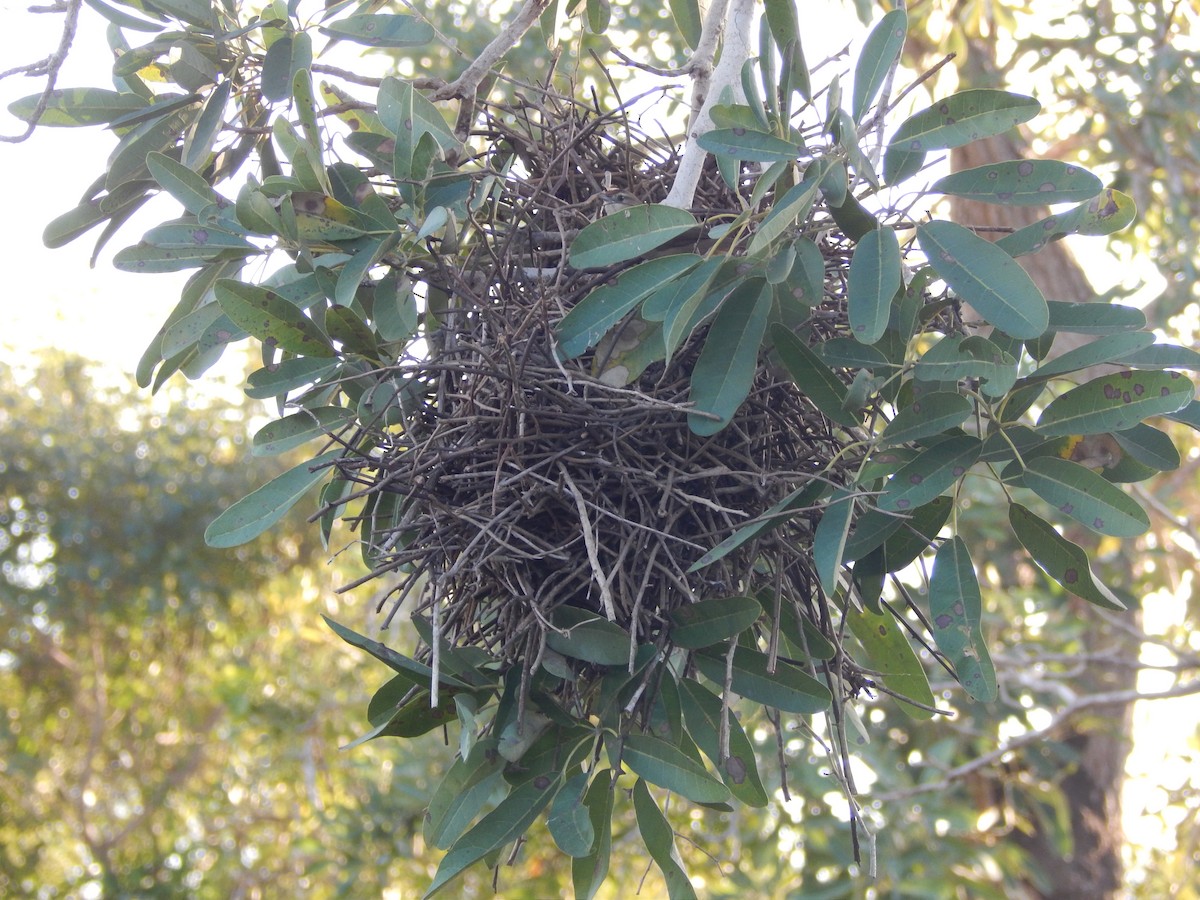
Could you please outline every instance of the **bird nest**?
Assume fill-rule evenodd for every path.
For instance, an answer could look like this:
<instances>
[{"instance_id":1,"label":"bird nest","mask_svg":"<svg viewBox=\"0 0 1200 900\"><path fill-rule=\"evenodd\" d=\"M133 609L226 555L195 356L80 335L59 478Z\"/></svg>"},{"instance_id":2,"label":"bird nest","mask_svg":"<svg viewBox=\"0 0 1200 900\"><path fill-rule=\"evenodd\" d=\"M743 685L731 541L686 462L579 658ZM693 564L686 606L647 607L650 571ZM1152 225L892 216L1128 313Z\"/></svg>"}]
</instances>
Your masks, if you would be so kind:
<instances>
[{"instance_id":1,"label":"bird nest","mask_svg":"<svg viewBox=\"0 0 1200 900\"><path fill-rule=\"evenodd\" d=\"M827 623L810 551L815 521L798 508L696 572L692 567L711 549L813 480L842 482L846 438L764 357L749 395L725 429L704 437L689 429L689 377L703 341L703 327L667 363L654 362L632 383L616 387L597 377L600 349L568 361L556 354L555 325L591 289L616 277L627 264L603 272L574 270L566 262L570 239L597 214L596 193L606 188L632 191L644 199L660 199L677 162L670 145L638 133L629 122L572 107L533 121L510 110L494 110L480 136L493 162L502 147L520 160L520 177L511 173L491 189L494 214L479 226L480 242L468 251L438 253L423 279L449 300L423 334L424 346L405 364L378 374L400 385L391 416L382 414L372 457L341 461L343 476L364 486L369 501L361 519L372 578L389 577L380 608L390 604L389 621L406 597L414 613L428 616L449 646L481 648L502 661L523 660L525 671L542 656L559 607L593 611L628 632L632 644L667 643L667 614L700 600L770 591L772 603L795 604L795 611L813 623ZM699 186L696 206L715 213L737 209L737 202L714 168ZM831 280L829 300L818 313L821 337L846 332L838 281ZM845 249L827 241L830 256Z\"/></svg>"}]
</instances>

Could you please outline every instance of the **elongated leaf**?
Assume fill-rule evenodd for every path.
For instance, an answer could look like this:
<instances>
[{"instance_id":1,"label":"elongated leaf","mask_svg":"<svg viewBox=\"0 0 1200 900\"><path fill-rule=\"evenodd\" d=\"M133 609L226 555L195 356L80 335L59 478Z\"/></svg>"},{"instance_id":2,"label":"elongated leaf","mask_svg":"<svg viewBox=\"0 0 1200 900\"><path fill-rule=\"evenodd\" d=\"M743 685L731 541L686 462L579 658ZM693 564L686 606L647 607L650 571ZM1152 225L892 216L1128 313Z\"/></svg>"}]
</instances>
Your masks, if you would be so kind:
<instances>
[{"instance_id":1,"label":"elongated leaf","mask_svg":"<svg viewBox=\"0 0 1200 900\"><path fill-rule=\"evenodd\" d=\"M782 660L777 660L775 672L769 671L767 654L738 645L733 662L731 689L742 697L782 711L803 714L819 712L830 707L832 697L827 687L797 666ZM725 683L727 646L713 650L704 650L692 657L698 668L708 678L718 684Z\"/></svg>"},{"instance_id":2,"label":"elongated leaf","mask_svg":"<svg viewBox=\"0 0 1200 900\"><path fill-rule=\"evenodd\" d=\"M1022 206L1046 206L1057 203L1086 201L1100 193L1103 185L1096 176L1081 168L1056 160L1012 160L959 171L940 179L931 186L931 191L954 195L982 202Z\"/></svg>"},{"instance_id":3,"label":"elongated leaf","mask_svg":"<svg viewBox=\"0 0 1200 900\"><path fill-rule=\"evenodd\" d=\"M1047 436L1123 431L1129 429L1147 417L1172 413L1180 409L1193 399L1194 387L1188 379L1175 372L1147 372L1127 370L1096 378L1065 393L1049 403L1038 420L1037 431Z\"/></svg>"},{"instance_id":4,"label":"elongated leaf","mask_svg":"<svg viewBox=\"0 0 1200 900\"><path fill-rule=\"evenodd\" d=\"M678 794L697 803L717 803L726 801L731 797L728 789L701 765L668 742L647 734L630 734L624 739L621 751L621 762L632 771L649 782Z\"/></svg>"},{"instance_id":5,"label":"elongated leaf","mask_svg":"<svg viewBox=\"0 0 1200 900\"><path fill-rule=\"evenodd\" d=\"M113 258L114 267L122 271L134 273L151 274L174 272L201 267L217 259L225 251L219 247L209 247L202 243L194 243L189 247L165 248L149 245L140 245L124 248L116 253Z\"/></svg>"},{"instance_id":6,"label":"elongated leaf","mask_svg":"<svg viewBox=\"0 0 1200 900\"><path fill-rule=\"evenodd\" d=\"M900 411L881 433L877 446L883 447L901 444L938 434L961 425L972 412L973 406L967 398L957 393L945 392L933 392L922 397Z\"/></svg>"},{"instance_id":7,"label":"elongated leaf","mask_svg":"<svg viewBox=\"0 0 1200 900\"><path fill-rule=\"evenodd\" d=\"M585 227L575 238L570 248L570 264L578 268L604 267L640 256L695 228L696 221L693 215L685 210L658 204L644 204L631 207L601 218Z\"/></svg>"},{"instance_id":8,"label":"elongated leaf","mask_svg":"<svg viewBox=\"0 0 1200 900\"><path fill-rule=\"evenodd\" d=\"M588 808L582 803L588 784L588 774L578 773L569 779L556 794L551 806L547 821L547 825L556 844L564 853L574 858L586 857L590 852L596 839Z\"/></svg>"},{"instance_id":9,"label":"elongated leaf","mask_svg":"<svg viewBox=\"0 0 1200 900\"><path fill-rule=\"evenodd\" d=\"M579 355L595 344L618 322L645 298L655 291L667 285L699 263L701 259L693 254L679 254L646 261L624 272L615 283L607 284L593 291L568 312L558 326L558 350L568 360Z\"/></svg>"},{"instance_id":10,"label":"elongated leaf","mask_svg":"<svg viewBox=\"0 0 1200 900\"><path fill-rule=\"evenodd\" d=\"M785 327L777 324L771 326L770 337L780 358L793 381L821 412L837 423L847 427L856 427L859 423L858 417L844 408L846 393L845 385L813 351L798 337Z\"/></svg>"},{"instance_id":11,"label":"elongated leaf","mask_svg":"<svg viewBox=\"0 0 1200 900\"><path fill-rule=\"evenodd\" d=\"M355 15L321 26L319 30L328 36L348 40L365 46L396 48L421 46L430 42L435 34L431 25L410 15L369 15Z\"/></svg>"},{"instance_id":12,"label":"elongated leaf","mask_svg":"<svg viewBox=\"0 0 1200 900\"><path fill-rule=\"evenodd\" d=\"M775 135L742 127L710 130L699 137L697 142L701 147L719 157L750 162L789 162L797 159L803 150L799 145Z\"/></svg>"},{"instance_id":13,"label":"elongated leaf","mask_svg":"<svg viewBox=\"0 0 1200 900\"><path fill-rule=\"evenodd\" d=\"M695 409L715 417L688 414L688 424L693 433L704 436L714 434L726 426L749 392L757 370L757 359L772 305L772 290L765 282L758 281L759 290L742 292L730 296L718 312L692 372L690 397Z\"/></svg>"},{"instance_id":14,"label":"elongated leaf","mask_svg":"<svg viewBox=\"0 0 1200 900\"><path fill-rule=\"evenodd\" d=\"M653 301L657 300L662 309L663 339L667 362L672 357L675 351L690 335L696 312L705 301L710 287L724 261L719 258L712 258L701 263L692 271L672 284L668 285L646 300L641 314L646 317Z\"/></svg>"},{"instance_id":15,"label":"elongated leaf","mask_svg":"<svg viewBox=\"0 0 1200 900\"><path fill-rule=\"evenodd\" d=\"M336 351L320 328L292 303L267 289L231 280L219 281L215 288L217 299L223 311L235 323L260 340L292 353L315 357L335 357Z\"/></svg>"},{"instance_id":16,"label":"elongated leaf","mask_svg":"<svg viewBox=\"0 0 1200 900\"><path fill-rule=\"evenodd\" d=\"M588 810L595 838L591 852L586 857L572 859L572 882L577 900L592 900L607 876L611 849L611 823L615 791L611 770L605 769L595 775L583 801Z\"/></svg>"},{"instance_id":17,"label":"elongated leaf","mask_svg":"<svg viewBox=\"0 0 1200 900\"><path fill-rule=\"evenodd\" d=\"M1069 351L1038 367L1029 377L1034 378L1043 378L1068 373L1100 364L1121 360L1123 364L1127 355L1148 347L1154 342L1154 335L1144 332L1133 332L1108 335Z\"/></svg>"},{"instance_id":18,"label":"elongated leaf","mask_svg":"<svg viewBox=\"0 0 1200 900\"><path fill-rule=\"evenodd\" d=\"M339 457L342 451L338 449L328 452L299 464L237 501L214 519L205 530L204 539L208 546L222 548L237 546L255 538L282 518L299 499L329 475L328 464Z\"/></svg>"},{"instance_id":19,"label":"elongated leaf","mask_svg":"<svg viewBox=\"0 0 1200 900\"><path fill-rule=\"evenodd\" d=\"M976 461L982 449L981 441L970 435L957 435L930 446L900 468L890 480L877 502L879 509L894 512L911 510L924 505L940 495L965 474Z\"/></svg>"},{"instance_id":20,"label":"elongated leaf","mask_svg":"<svg viewBox=\"0 0 1200 900\"><path fill-rule=\"evenodd\" d=\"M1064 537L1050 524L1020 504L1012 503L1009 509L1009 521L1015 535L1034 561L1052 579L1068 591L1102 608L1123 611L1127 608L1105 585L1096 579L1084 550Z\"/></svg>"},{"instance_id":21,"label":"elongated leaf","mask_svg":"<svg viewBox=\"0 0 1200 900\"><path fill-rule=\"evenodd\" d=\"M183 205L186 210L194 215L198 215L211 206L225 203L201 176L162 153L155 152L148 155L146 161L148 169L159 185Z\"/></svg>"},{"instance_id":22,"label":"elongated leaf","mask_svg":"<svg viewBox=\"0 0 1200 900\"><path fill-rule=\"evenodd\" d=\"M733 710L728 710L729 756L721 760L720 749L721 717L722 704L721 698L693 679L685 677L682 681L681 707L688 732L701 750L717 767L723 780L735 798L749 806L761 808L766 805L768 798L757 769L754 749Z\"/></svg>"},{"instance_id":23,"label":"elongated leaf","mask_svg":"<svg viewBox=\"0 0 1200 900\"><path fill-rule=\"evenodd\" d=\"M670 635L672 643L686 649L699 649L732 639L749 627L762 615L762 607L753 597L735 596L704 600L682 606L668 613L672 624Z\"/></svg>"},{"instance_id":24,"label":"elongated leaf","mask_svg":"<svg viewBox=\"0 0 1200 900\"><path fill-rule=\"evenodd\" d=\"M466 869L494 851L520 838L529 828L554 795L556 783L549 779L535 779L513 789L504 800L458 840L442 860L435 876L423 897L431 897L456 878Z\"/></svg>"},{"instance_id":25,"label":"elongated leaf","mask_svg":"<svg viewBox=\"0 0 1200 900\"><path fill-rule=\"evenodd\" d=\"M894 230L880 227L869 232L861 238L854 251L849 269L847 290L850 325L855 338L865 344L874 344L882 337L887 325L893 299L901 286L901 269L899 245Z\"/></svg>"},{"instance_id":26,"label":"elongated leaf","mask_svg":"<svg viewBox=\"0 0 1200 900\"><path fill-rule=\"evenodd\" d=\"M1103 334L1135 331L1146 326L1145 314L1135 307L1093 302L1081 302L1049 301L1049 330L1089 334Z\"/></svg>"},{"instance_id":27,"label":"elongated leaf","mask_svg":"<svg viewBox=\"0 0 1200 900\"><path fill-rule=\"evenodd\" d=\"M940 547L936 555L929 586L930 613L935 641L954 667L960 682L972 697L982 702L994 701L998 691L995 671L981 629L982 603L977 577L965 542L956 535Z\"/></svg>"},{"instance_id":28,"label":"elongated leaf","mask_svg":"<svg viewBox=\"0 0 1200 900\"><path fill-rule=\"evenodd\" d=\"M820 582L827 596L832 597L836 594L838 576L849 529L854 516L854 492L837 486L834 490L814 533L812 553Z\"/></svg>"},{"instance_id":29,"label":"elongated leaf","mask_svg":"<svg viewBox=\"0 0 1200 900\"><path fill-rule=\"evenodd\" d=\"M161 249L177 251L184 255L190 254L203 255L210 257L227 250L238 251L244 254L260 252L257 248L240 235L217 227L204 225L194 222L175 222L159 225L149 230L143 238L144 244Z\"/></svg>"},{"instance_id":30,"label":"elongated leaf","mask_svg":"<svg viewBox=\"0 0 1200 900\"><path fill-rule=\"evenodd\" d=\"M308 34L303 31L277 39L269 48L263 63L261 83L262 94L268 100L278 102L291 96L293 80L297 72L309 68L312 63L312 42Z\"/></svg>"},{"instance_id":31,"label":"elongated leaf","mask_svg":"<svg viewBox=\"0 0 1200 900\"><path fill-rule=\"evenodd\" d=\"M811 167L812 170L805 179L792 187L773 205L771 210L760 224L751 241L748 252L752 255L757 255L767 250L776 239L809 213L818 195L821 180L828 169L828 163L820 161ZM810 305L815 305L819 300L813 299L808 301Z\"/></svg>"},{"instance_id":32,"label":"elongated leaf","mask_svg":"<svg viewBox=\"0 0 1200 900\"><path fill-rule=\"evenodd\" d=\"M756 521L739 529L711 550L706 553L688 569L689 573L694 572L723 558L734 550L763 533L785 523L794 515L812 508L820 499L828 487L824 483L815 480L796 490L764 512Z\"/></svg>"},{"instance_id":33,"label":"elongated leaf","mask_svg":"<svg viewBox=\"0 0 1200 900\"><path fill-rule=\"evenodd\" d=\"M1059 511L1075 519L1096 532L1117 537L1134 537L1148 530L1150 523L1147 514L1133 499L1103 477L1083 465L1056 457L1037 457L1028 461L1027 467L1017 480L1019 484L1032 490Z\"/></svg>"},{"instance_id":34,"label":"elongated leaf","mask_svg":"<svg viewBox=\"0 0 1200 900\"><path fill-rule=\"evenodd\" d=\"M914 115L904 122L893 135L884 157L884 175L887 182L894 185L919 171L928 152L941 149L951 149L979 139L1001 133L1032 118L1041 108L1034 98L997 90L968 90L953 95Z\"/></svg>"},{"instance_id":35,"label":"elongated leaf","mask_svg":"<svg viewBox=\"0 0 1200 900\"><path fill-rule=\"evenodd\" d=\"M39 126L58 127L78 127L109 123L131 112L143 110L149 106L146 100L134 93L123 93L97 88L71 88L51 91L47 105L38 122ZM29 123L42 95L38 93L17 100L9 104L8 109L11 114L25 122Z\"/></svg>"},{"instance_id":36,"label":"elongated leaf","mask_svg":"<svg viewBox=\"0 0 1200 900\"><path fill-rule=\"evenodd\" d=\"M274 455L292 449L318 437L326 436L354 419L353 411L337 406L324 406L299 411L267 425L256 432L252 440L252 454L258 456Z\"/></svg>"},{"instance_id":37,"label":"elongated leaf","mask_svg":"<svg viewBox=\"0 0 1200 900\"><path fill-rule=\"evenodd\" d=\"M630 635L618 626L599 616L576 607L563 606L554 611L553 620L556 627L564 630L566 634L555 631L546 632L546 645L564 656L602 665L621 665L628 662L630 655Z\"/></svg>"},{"instance_id":38,"label":"elongated leaf","mask_svg":"<svg viewBox=\"0 0 1200 900\"><path fill-rule=\"evenodd\" d=\"M1172 440L1168 435L1149 425L1142 423L1131 429L1119 432L1113 435L1122 450L1138 461L1159 471L1174 471L1181 463L1179 452Z\"/></svg>"},{"instance_id":39,"label":"elongated leaf","mask_svg":"<svg viewBox=\"0 0 1200 900\"><path fill-rule=\"evenodd\" d=\"M1017 360L988 339L978 335L949 335L933 345L918 361L914 374L919 380L931 382L953 382L966 378L984 379L986 383L986 394L995 397L1003 396L1010 390L1015 382L1017 371Z\"/></svg>"},{"instance_id":40,"label":"elongated leaf","mask_svg":"<svg viewBox=\"0 0 1200 900\"><path fill-rule=\"evenodd\" d=\"M250 399L266 399L284 395L295 389L307 386L337 371L342 365L340 361L323 358L313 358L303 357L285 360L278 363L255 371L248 376L245 392Z\"/></svg>"},{"instance_id":41,"label":"elongated leaf","mask_svg":"<svg viewBox=\"0 0 1200 900\"><path fill-rule=\"evenodd\" d=\"M952 289L990 322L1012 337L1022 339L1036 338L1048 330L1049 313L1046 301L1026 272L1011 256L959 225L944 221L933 221L918 227L918 240L931 266Z\"/></svg>"},{"instance_id":42,"label":"elongated leaf","mask_svg":"<svg viewBox=\"0 0 1200 900\"><path fill-rule=\"evenodd\" d=\"M1123 355L1118 361L1123 365L1143 369L1175 368L1200 371L1200 353L1192 348L1169 344L1155 344Z\"/></svg>"},{"instance_id":43,"label":"elongated leaf","mask_svg":"<svg viewBox=\"0 0 1200 900\"><path fill-rule=\"evenodd\" d=\"M501 777L504 761L495 751L496 739L490 738L477 742L467 757L457 759L446 774L431 798L424 824L424 837L429 844L440 849L447 849L462 835L502 781Z\"/></svg>"},{"instance_id":44,"label":"elongated leaf","mask_svg":"<svg viewBox=\"0 0 1200 900\"><path fill-rule=\"evenodd\" d=\"M844 614L852 632L862 645L870 661L871 668L880 672L883 683L891 692L932 708L935 701L925 672L904 631L890 613L877 613L848 606ZM900 708L911 718L918 720L928 719L934 714L930 711L898 700Z\"/></svg>"},{"instance_id":45,"label":"elongated leaf","mask_svg":"<svg viewBox=\"0 0 1200 900\"><path fill-rule=\"evenodd\" d=\"M1110 188L1085 203L1071 210L1046 217L998 240L997 245L1014 257L1038 251L1051 242L1070 234L1079 234L1101 236L1111 234L1128 226L1136 216L1136 207L1131 197Z\"/></svg>"},{"instance_id":46,"label":"elongated leaf","mask_svg":"<svg viewBox=\"0 0 1200 900\"><path fill-rule=\"evenodd\" d=\"M855 70L851 110L855 124L862 122L883 85L889 73L896 64L904 44L908 22L907 13L902 9L893 9L884 15L874 27L864 43Z\"/></svg>"},{"instance_id":47,"label":"elongated leaf","mask_svg":"<svg viewBox=\"0 0 1200 900\"><path fill-rule=\"evenodd\" d=\"M633 799L638 827L647 851L662 872L667 889L668 900L696 900L697 895L683 867L675 846L674 833L668 821L651 796L644 779L640 779L634 784Z\"/></svg>"}]
</instances>

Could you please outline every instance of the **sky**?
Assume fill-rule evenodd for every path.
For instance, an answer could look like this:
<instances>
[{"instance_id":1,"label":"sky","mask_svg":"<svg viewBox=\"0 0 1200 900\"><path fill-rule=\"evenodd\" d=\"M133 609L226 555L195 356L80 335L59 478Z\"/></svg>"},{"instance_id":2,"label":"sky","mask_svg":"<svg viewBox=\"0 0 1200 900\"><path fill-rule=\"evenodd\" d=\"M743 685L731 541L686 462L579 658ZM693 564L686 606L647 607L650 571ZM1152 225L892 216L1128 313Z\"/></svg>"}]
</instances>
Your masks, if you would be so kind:
<instances>
[{"instance_id":1,"label":"sky","mask_svg":"<svg viewBox=\"0 0 1200 900\"><path fill-rule=\"evenodd\" d=\"M103 129L44 129L22 144L0 144L0 172L7 174L5 214L0 215L0 251L10 275L0 300L4 326L0 331L0 363L27 363L38 348L53 347L95 359L112 380L133 371L144 349L174 305L186 275L134 275L116 271L110 263L113 252L136 241L144 230L178 212L168 197L148 204L107 247L94 269L88 265L96 231L61 249L49 250L42 245L41 233L49 220L75 206L84 190L100 173L102 162L116 141ZM1129 769L1141 776L1130 785L1130 798L1150 798L1163 777L1183 777L1161 771L1162 746L1180 745L1194 728L1195 714L1178 714L1181 707L1160 703L1138 705L1138 732L1141 737ZM26 3L0 0L0 57L5 68L40 59L56 44L61 17L25 13ZM59 79L59 87L101 84L107 64L101 18L85 7L74 52ZM24 128L5 111L10 101L40 90L41 79L9 78L0 83L0 134L18 133ZM1127 804L1127 831L1134 840L1157 842L1155 821L1136 818L1141 801ZM225 373L227 378L236 378L236 364ZM1173 609L1181 601L1165 598Z\"/></svg>"}]
</instances>

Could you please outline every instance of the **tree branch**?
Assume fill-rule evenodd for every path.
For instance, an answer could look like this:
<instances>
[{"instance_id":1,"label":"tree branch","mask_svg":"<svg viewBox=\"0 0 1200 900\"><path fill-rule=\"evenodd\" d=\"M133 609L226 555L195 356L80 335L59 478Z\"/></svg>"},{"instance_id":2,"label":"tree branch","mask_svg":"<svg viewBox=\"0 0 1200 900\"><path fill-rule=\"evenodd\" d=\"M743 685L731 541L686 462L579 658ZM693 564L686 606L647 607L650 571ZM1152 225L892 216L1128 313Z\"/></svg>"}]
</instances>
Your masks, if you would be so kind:
<instances>
[{"instance_id":1,"label":"tree branch","mask_svg":"<svg viewBox=\"0 0 1200 900\"><path fill-rule=\"evenodd\" d=\"M550 0L527 0L519 13L480 54L457 79L434 92L431 98L433 101L473 97L478 86L493 69L508 50L515 46L548 6Z\"/></svg>"},{"instance_id":2,"label":"tree branch","mask_svg":"<svg viewBox=\"0 0 1200 900\"><path fill-rule=\"evenodd\" d=\"M65 12L63 27L58 47L51 55L40 61L8 70L0 74L0 80L16 74L24 74L30 77L36 77L44 74L47 80L24 133L16 136L0 135L0 142L17 143L25 141L32 135L48 105L62 67L65 62L75 36L82 0L69 0L65 5L43 8L37 8L31 11L44 12Z\"/></svg>"},{"instance_id":3,"label":"tree branch","mask_svg":"<svg viewBox=\"0 0 1200 900\"><path fill-rule=\"evenodd\" d=\"M715 3L705 23L700 43L693 57L693 115L675 180L664 204L685 209L691 206L707 154L698 144L698 138L713 128L710 110L727 86L733 88L736 96L741 99L740 78L742 66L750 54L755 5L753 0L734 0L725 20L725 38L720 61L712 73L711 81L706 77L702 49L706 52L710 40L714 49L721 20L714 13L724 7L722 3Z\"/></svg>"}]
</instances>

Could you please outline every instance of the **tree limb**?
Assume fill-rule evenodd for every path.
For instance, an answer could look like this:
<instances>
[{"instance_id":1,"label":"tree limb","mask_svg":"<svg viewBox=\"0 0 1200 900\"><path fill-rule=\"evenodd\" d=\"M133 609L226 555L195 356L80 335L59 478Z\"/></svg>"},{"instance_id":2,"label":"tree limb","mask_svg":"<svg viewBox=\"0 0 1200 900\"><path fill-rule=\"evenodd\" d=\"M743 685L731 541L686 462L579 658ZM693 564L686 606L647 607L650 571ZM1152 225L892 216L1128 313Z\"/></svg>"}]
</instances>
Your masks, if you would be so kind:
<instances>
[{"instance_id":1,"label":"tree limb","mask_svg":"<svg viewBox=\"0 0 1200 900\"><path fill-rule=\"evenodd\" d=\"M508 50L515 46L548 6L550 0L526 0L518 15L503 29L458 78L436 91L431 97L433 101L472 97L480 83L493 69Z\"/></svg>"}]
</instances>

